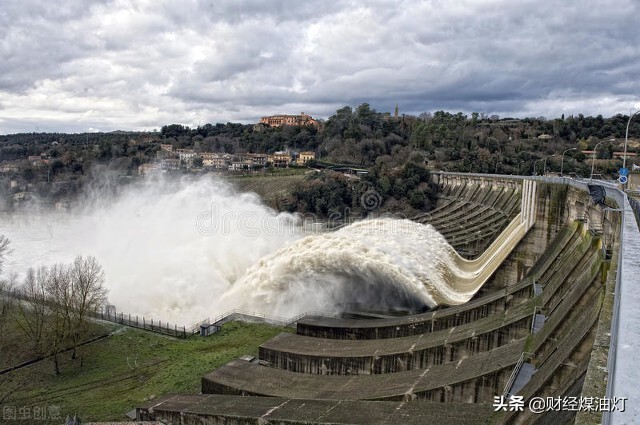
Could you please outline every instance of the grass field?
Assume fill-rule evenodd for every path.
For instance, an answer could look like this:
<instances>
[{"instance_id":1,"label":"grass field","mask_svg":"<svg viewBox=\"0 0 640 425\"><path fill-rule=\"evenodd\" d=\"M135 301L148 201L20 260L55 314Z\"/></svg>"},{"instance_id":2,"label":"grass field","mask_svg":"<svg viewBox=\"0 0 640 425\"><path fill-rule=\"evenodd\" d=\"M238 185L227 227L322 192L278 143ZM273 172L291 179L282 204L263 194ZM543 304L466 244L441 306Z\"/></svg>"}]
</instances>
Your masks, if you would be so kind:
<instances>
[{"instance_id":1,"label":"grass field","mask_svg":"<svg viewBox=\"0 0 640 425\"><path fill-rule=\"evenodd\" d=\"M276 170L272 173L261 175L235 176L226 178L226 180L233 184L240 192L255 192L269 205L273 207L277 204L278 199L286 198L291 192L294 186L305 178L306 173L311 172L306 169L285 169L281 170Z\"/></svg>"},{"instance_id":2,"label":"grass field","mask_svg":"<svg viewBox=\"0 0 640 425\"><path fill-rule=\"evenodd\" d=\"M94 421L123 420L126 412L146 401L162 395L173 393L199 393L201 376L237 357L246 354L256 354L261 343L288 329L259 324L227 323L220 333L206 338L195 337L185 340L171 338L149 332L124 327L108 326L114 334L103 340L84 347L84 361L81 367L78 360L72 361L69 355L64 355L61 365L61 375L55 377L50 361L43 361L0 377L0 396L12 388L20 388L1 403L3 412L16 412L17 418L22 412L24 421L12 420L8 424L60 424L66 415L75 413L83 422ZM34 418L36 412L50 412L45 420ZM50 418L57 413L61 416L57 420ZM25 417L27 411L30 415L29 419Z\"/></svg>"}]
</instances>

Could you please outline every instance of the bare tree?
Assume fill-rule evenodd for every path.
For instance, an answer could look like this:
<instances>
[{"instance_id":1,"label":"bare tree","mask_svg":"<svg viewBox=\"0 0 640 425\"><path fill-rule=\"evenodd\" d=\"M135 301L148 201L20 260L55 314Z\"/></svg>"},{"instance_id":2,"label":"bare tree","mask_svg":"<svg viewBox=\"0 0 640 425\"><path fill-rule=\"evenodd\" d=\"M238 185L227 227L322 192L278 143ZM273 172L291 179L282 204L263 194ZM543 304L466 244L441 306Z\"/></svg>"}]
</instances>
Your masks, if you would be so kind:
<instances>
[{"instance_id":1,"label":"bare tree","mask_svg":"<svg viewBox=\"0 0 640 425\"><path fill-rule=\"evenodd\" d=\"M76 350L79 342L86 337L88 329L87 322L87 317L90 312L94 311L106 303L107 290L104 286L105 280L105 273L95 257L91 256L84 258L78 255L75 259L73 264L70 269L72 285L72 324L73 331L71 335L72 337L73 351L72 358L76 358Z\"/></svg>"},{"instance_id":2,"label":"bare tree","mask_svg":"<svg viewBox=\"0 0 640 425\"><path fill-rule=\"evenodd\" d=\"M12 274L9 278L9 280L0 280L0 335L6 335L5 328L12 310L13 304L12 292L14 289L16 275ZM0 274L2 270L2 264L6 255L9 251L9 240L4 236L0 234ZM0 338L0 354L3 352L5 343L4 338Z\"/></svg>"},{"instance_id":3,"label":"bare tree","mask_svg":"<svg viewBox=\"0 0 640 425\"><path fill-rule=\"evenodd\" d=\"M6 280L0 280L0 358L3 357L8 345L11 332L11 328L7 326L12 318L13 312L15 305L13 294L17 277L14 273Z\"/></svg>"},{"instance_id":4,"label":"bare tree","mask_svg":"<svg viewBox=\"0 0 640 425\"><path fill-rule=\"evenodd\" d=\"M72 326L73 308L73 289L71 277L71 267L63 264L56 264L50 268L46 288L49 299L49 311L45 334L47 353L53 360L55 374L60 374L59 361L58 355L66 349L69 343L72 339L73 330Z\"/></svg>"},{"instance_id":5,"label":"bare tree","mask_svg":"<svg viewBox=\"0 0 640 425\"><path fill-rule=\"evenodd\" d=\"M10 252L10 243L9 239L5 236L4 235L0 235L0 273L2 270L2 266L4 261L6 257Z\"/></svg>"},{"instance_id":6,"label":"bare tree","mask_svg":"<svg viewBox=\"0 0 640 425\"><path fill-rule=\"evenodd\" d=\"M18 324L32 341L37 353L51 357L56 375L60 373L59 354L72 347L72 359L76 358L79 345L89 334L88 315L106 302L105 275L103 269L94 257L84 258L78 255L72 264L57 264L50 267L41 267L37 270L29 269L23 286L20 292L22 298L18 310Z\"/></svg>"},{"instance_id":7,"label":"bare tree","mask_svg":"<svg viewBox=\"0 0 640 425\"><path fill-rule=\"evenodd\" d=\"M46 320L47 320L47 284L49 273L48 267L41 267L37 269L29 268L23 285L19 292L21 300L17 304L17 323L31 341L33 345L33 350L40 354L43 354L43 338Z\"/></svg>"}]
</instances>

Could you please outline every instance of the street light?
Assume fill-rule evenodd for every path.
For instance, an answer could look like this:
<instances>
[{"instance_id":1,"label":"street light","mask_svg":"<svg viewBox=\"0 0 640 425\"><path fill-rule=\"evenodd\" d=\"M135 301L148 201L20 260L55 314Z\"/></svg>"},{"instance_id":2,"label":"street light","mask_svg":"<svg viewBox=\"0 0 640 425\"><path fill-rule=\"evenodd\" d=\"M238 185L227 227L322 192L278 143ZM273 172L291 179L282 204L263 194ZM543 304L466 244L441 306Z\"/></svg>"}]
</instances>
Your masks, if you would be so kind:
<instances>
[{"instance_id":1,"label":"street light","mask_svg":"<svg viewBox=\"0 0 640 425\"><path fill-rule=\"evenodd\" d=\"M625 138L624 151L623 164L623 168L626 168L627 147L629 128L631 120L636 114L640 113L640 109L639 111L634 112L629 118L626 128Z\"/></svg>"},{"instance_id":2,"label":"street light","mask_svg":"<svg viewBox=\"0 0 640 425\"><path fill-rule=\"evenodd\" d=\"M570 148L566 150L562 153L561 168L560 177L564 176L563 175L563 170L564 156L566 152L574 150L577 150L577 148Z\"/></svg>"},{"instance_id":3,"label":"street light","mask_svg":"<svg viewBox=\"0 0 640 425\"><path fill-rule=\"evenodd\" d=\"M590 178L591 181L594 173L594 167L596 156L598 146L603 143L607 142L609 141L600 141L595 145L593 154L591 171Z\"/></svg>"},{"instance_id":4,"label":"street light","mask_svg":"<svg viewBox=\"0 0 640 425\"><path fill-rule=\"evenodd\" d=\"M534 161L534 165L532 173L532 176L535 176L536 174L536 166L538 162L543 161L543 159L539 159Z\"/></svg>"},{"instance_id":5,"label":"street light","mask_svg":"<svg viewBox=\"0 0 640 425\"><path fill-rule=\"evenodd\" d=\"M546 175L546 166L547 160L550 156L551 157L555 156L555 154L551 154L553 155L550 155L544 158L543 175L543 176Z\"/></svg>"}]
</instances>

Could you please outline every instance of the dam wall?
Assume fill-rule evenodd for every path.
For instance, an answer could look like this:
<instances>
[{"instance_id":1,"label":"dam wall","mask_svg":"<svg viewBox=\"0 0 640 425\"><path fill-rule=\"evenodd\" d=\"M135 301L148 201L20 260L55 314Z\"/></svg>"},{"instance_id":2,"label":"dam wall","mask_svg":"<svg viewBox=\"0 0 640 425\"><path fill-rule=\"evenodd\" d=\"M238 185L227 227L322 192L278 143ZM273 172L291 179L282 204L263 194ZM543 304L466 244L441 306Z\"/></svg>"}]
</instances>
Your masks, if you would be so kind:
<instances>
[{"instance_id":1,"label":"dam wall","mask_svg":"<svg viewBox=\"0 0 640 425\"><path fill-rule=\"evenodd\" d=\"M622 219L613 191L604 198L604 203L594 203L584 182L535 178L535 196L521 196L531 192L531 178L432 173L441 196L435 209L415 219L435 226L467 261L478 260L526 210L535 210L535 217L528 217L527 231L502 259L500 265L470 301L404 317L363 319L314 316L299 320L295 334L283 333L261 345L256 357L239 358L202 377L200 396L178 396L138 409L138 418L173 419L178 423L237 423L265 423L272 411L278 423L297 423L303 418L311 423L389 423L392 413L412 409L403 423L438 420L437 415L460 424L599 423L607 418L597 411L586 415L567 412L494 411L492 405L496 397L522 396L525 402L535 397L605 397L616 289ZM304 418L287 407L314 405L330 408L336 414L330 418L308 412ZM251 396L261 408L251 411L243 396ZM336 407L349 404L349 411ZM389 412L386 417L375 412Z\"/></svg>"}]
</instances>

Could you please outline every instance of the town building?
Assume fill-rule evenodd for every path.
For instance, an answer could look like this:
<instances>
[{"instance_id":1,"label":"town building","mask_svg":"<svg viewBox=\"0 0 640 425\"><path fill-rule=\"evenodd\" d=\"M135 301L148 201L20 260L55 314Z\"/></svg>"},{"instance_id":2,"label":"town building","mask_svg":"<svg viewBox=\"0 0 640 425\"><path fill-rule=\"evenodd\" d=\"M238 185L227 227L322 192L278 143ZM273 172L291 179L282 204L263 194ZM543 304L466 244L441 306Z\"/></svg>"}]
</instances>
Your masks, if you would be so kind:
<instances>
[{"instance_id":1,"label":"town building","mask_svg":"<svg viewBox=\"0 0 640 425\"><path fill-rule=\"evenodd\" d=\"M277 152L275 153L269 157L269 162L275 167L288 167L292 161L292 157L291 154L284 152Z\"/></svg>"},{"instance_id":2,"label":"town building","mask_svg":"<svg viewBox=\"0 0 640 425\"><path fill-rule=\"evenodd\" d=\"M31 166L36 167L41 167L45 165L49 162L48 160L44 159L39 155L35 155L33 156L28 156L28 161Z\"/></svg>"},{"instance_id":3,"label":"town building","mask_svg":"<svg viewBox=\"0 0 640 425\"><path fill-rule=\"evenodd\" d=\"M18 165L14 163L5 163L1 165L0 166L0 173L15 173L19 172L20 169Z\"/></svg>"},{"instance_id":4,"label":"town building","mask_svg":"<svg viewBox=\"0 0 640 425\"><path fill-rule=\"evenodd\" d=\"M160 170L160 166L156 163L144 163L146 164L141 164L138 168L138 174L141 175L146 175L153 172L158 171Z\"/></svg>"},{"instance_id":5,"label":"town building","mask_svg":"<svg viewBox=\"0 0 640 425\"><path fill-rule=\"evenodd\" d=\"M203 161L203 167L219 169L226 169L231 162L232 156L228 154L208 152L204 152L200 155Z\"/></svg>"},{"instance_id":6,"label":"town building","mask_svg":"<svg viewBox=\"0 0 640 425\"><path fill-rule=\"evenodd\" d=\"M193 164L193 159L195 159L196 155L196 154L193 149L177 149L175 152L177 153L180 160L187 168L190 168Z\"/></svg>"},{"instance_id":7,"label":"town building","mask_svg":"<svg viewBox=\"0 0 640 425\"><path fill-rule=\"evenodd\" d=\"M318 121L314 119L309 115L308 115L303 112L299 115L288 115L282 114L271 116L266 116L261 118L260 123L274 127L279 127L284 125L297 126L317 126L319 125Z\"/></svg>"},{"instance_id":8,"label":"town building","mask_svg":"<svg viewBox=\"0 0 640 425\"><path fill-rule=\"evenodd\" d=\"M265 167L268 161L269 156L265 154L249 153L245 153L237 155L241 161L245 161L251 164L251 168L258 168Z\"/></svg>"},{"instance_id":9,"label":"town building","mask_svg":"<svg viewBox=\"0 0 640 425\"><path fill-rule=\"evenodd\" d=\"M310 161L315 160L315 152L309 151L303 151L299 153L298 162L299 165L304 165Z\"/></svg>"},{"instance_id":10,"label":"town building","mask_svg":"<svg viewBox=\"0 0 640 425\"><path fill-rule=\"evenodd\" d=\"M180 168L180 159L176 158L165 158L167 159L162 159L160 163L163 170L174 171L179 170Z\"/></svg>"}]
</instances>

